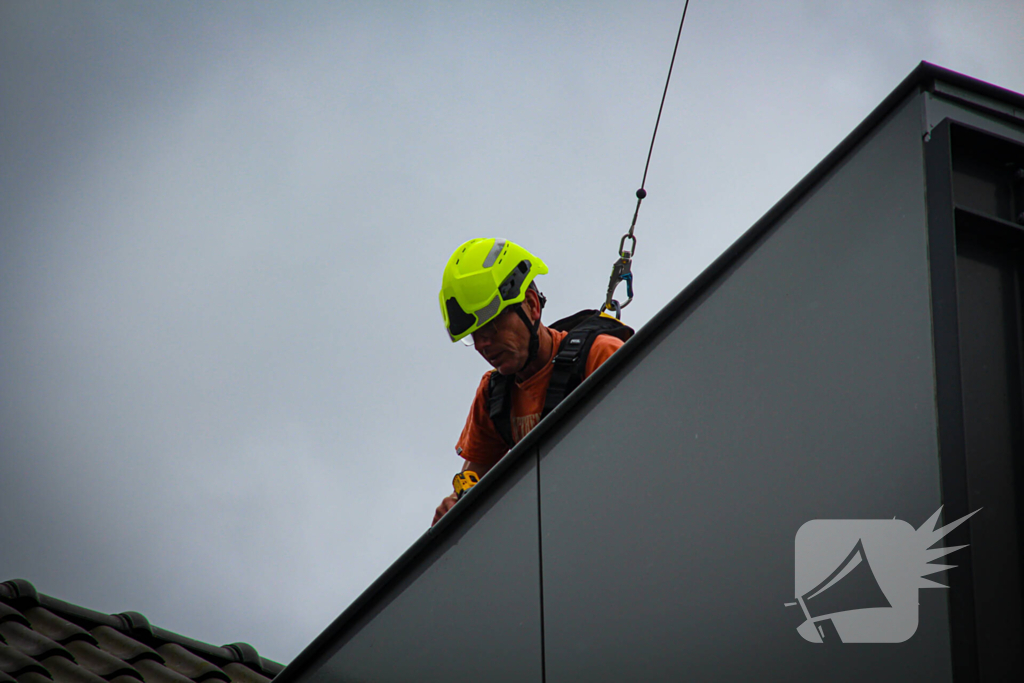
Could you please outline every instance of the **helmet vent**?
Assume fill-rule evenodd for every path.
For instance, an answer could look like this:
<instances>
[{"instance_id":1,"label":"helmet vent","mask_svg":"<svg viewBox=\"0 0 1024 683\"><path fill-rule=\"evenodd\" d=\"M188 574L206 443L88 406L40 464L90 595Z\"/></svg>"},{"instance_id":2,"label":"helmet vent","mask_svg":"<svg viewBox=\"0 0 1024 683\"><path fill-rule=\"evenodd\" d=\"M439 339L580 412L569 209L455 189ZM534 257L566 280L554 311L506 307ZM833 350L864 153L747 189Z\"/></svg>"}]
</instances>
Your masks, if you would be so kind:
<instances>
[{"instance_id":1,"label":"helmet vent","mask_svg":"<svg viewBox=\"0 0 1024 683\"><path fill-rule=\"evenodd\" d=\"M521 292L521 287L530 269L530 263L525 260L519 263L506 278L503 283L499 286L499 291L502 299L506 301L510 301L518 298Z\"/></svg>"}]
</instances>

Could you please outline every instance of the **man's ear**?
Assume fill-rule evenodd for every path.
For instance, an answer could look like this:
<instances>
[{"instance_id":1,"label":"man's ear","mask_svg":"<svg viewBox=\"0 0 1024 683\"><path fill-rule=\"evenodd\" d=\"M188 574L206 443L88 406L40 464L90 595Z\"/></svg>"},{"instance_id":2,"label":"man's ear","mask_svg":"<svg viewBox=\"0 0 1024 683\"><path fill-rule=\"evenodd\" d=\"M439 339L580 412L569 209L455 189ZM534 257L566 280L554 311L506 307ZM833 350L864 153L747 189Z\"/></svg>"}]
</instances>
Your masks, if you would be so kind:
<instances>
[{"instance_id":1,"label":"man's ear","mask_svg":"<svg viewBox=\"0 0 1024 683\"><path fill-rule=\"evenodd\" d=\"M527 306L527 312L530 319L535 322L540 319L541 309L539 297L536 291L532 289L527 289L523 303Z\"/></svg>"}]
</instances>

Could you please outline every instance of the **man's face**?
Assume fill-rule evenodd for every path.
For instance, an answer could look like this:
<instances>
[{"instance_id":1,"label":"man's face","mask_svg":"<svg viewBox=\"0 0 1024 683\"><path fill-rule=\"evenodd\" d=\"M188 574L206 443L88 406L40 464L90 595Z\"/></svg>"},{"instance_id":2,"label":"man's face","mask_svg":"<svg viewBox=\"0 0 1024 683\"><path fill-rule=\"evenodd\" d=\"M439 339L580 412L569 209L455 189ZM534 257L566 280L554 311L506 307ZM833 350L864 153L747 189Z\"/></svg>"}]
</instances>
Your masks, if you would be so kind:
<instances>
[{"instance_id":1,"label":"man's face","mask_svg":"<svg viewBox=\"0 0 1024 683\"><path fill-rule=\"evenodd\" d=\"M522 368L528 357L530 334L524 322L512 308L507 308L496 318L472 334L475 349L490 365L503 375L513 374ZM529 306L524 306L528 315L529 317Z\"/></svg>"}]
</instances>

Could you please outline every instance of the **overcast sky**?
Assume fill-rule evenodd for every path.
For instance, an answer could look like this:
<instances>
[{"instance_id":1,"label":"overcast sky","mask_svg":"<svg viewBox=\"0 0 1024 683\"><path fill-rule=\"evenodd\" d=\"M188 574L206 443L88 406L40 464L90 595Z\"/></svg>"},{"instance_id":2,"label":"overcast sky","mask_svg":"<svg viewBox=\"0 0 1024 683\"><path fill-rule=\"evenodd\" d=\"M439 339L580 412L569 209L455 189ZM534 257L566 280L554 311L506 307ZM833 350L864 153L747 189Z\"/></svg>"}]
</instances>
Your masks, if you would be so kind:
<instances>
[{"instance_id":1,"label":"overcast sky","mask_svg":"<svg viewBox=\"0 0 1024 683\"><path fill-rule=\"evenodd\" d=\"M502 235L544 257L552 272L538 281L550 300L547 320L601 303L620 236L628 228L683 2L537 2L69 3L0 1L0 580L25 577L44 593L103 612L140 611L156 625L214 644L248 641L267 657L287 663L423 533L461 462L452 450L485 362L444 333L437 298L442 267L455 247L470 237ZM696 276L852 130L923 59L1024 92L1024 2L774 1L692 0L637 227L636 299L623 318L638 328Z\"/></svg>"}]
</instances>

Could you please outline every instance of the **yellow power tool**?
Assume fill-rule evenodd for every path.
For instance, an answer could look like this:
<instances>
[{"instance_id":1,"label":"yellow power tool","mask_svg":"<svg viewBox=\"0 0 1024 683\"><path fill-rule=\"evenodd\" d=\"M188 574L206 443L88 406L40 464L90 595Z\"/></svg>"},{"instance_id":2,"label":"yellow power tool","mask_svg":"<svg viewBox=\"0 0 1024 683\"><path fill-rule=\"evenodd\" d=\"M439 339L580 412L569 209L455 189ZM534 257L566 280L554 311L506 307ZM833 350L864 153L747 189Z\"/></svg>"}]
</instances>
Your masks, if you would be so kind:
<instances>
[{"instance_id":1,"label":"yellow power tool","mask_svg":"<svg viewBox=\"0 0 1024 683\"><path fill-rule=\"evenodd\" d=\"M457 500L460 499L465 493L479 482L479 477L475 472L467 470L457 473L453 479L453 485Z\"/></svg>"}]
</instances>

